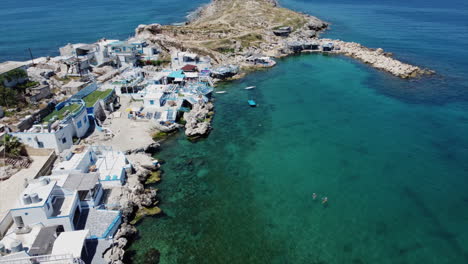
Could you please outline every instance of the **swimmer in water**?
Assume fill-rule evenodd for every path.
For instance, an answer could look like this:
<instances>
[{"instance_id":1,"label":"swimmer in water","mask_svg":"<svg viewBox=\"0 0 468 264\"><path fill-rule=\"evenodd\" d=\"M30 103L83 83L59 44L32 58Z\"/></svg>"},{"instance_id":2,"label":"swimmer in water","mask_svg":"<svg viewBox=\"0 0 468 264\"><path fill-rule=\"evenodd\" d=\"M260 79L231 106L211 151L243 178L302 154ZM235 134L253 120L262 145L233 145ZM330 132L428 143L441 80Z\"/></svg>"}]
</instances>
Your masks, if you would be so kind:
<instances>
[{"instance_id":1,"label":"swimmer in water","mask_svg":"<svg viewBox=\"0 0 468 264\"><path fill-rule=\"evenodd\" d=\"M317 196L316 192L315 194L314 192L312 196L314 201L315 199L316 201Z\"/></svg>"},{"instance_id":2,"label":"swimmer in water","mask_svg":"<svg viewBox=\"0 0 468 264\"><path fill-rule=\"evenodd\" d=\"M325 196L322 200L322 204L326 204L328 202L328 198L326 197Z\"/></svg>"}]
</instances>

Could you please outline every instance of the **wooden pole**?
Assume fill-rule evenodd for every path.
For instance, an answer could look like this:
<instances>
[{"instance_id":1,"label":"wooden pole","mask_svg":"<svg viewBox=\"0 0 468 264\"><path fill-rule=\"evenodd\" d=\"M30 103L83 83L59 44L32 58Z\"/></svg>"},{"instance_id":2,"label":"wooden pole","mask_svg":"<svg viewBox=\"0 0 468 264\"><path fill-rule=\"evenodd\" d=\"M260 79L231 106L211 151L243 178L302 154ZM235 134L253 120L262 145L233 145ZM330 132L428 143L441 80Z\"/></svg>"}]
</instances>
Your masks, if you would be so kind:
<instances>
[{"instance_id":1,"label":"wooden pole","mask_svg":"<svg viewBox=\"0 0 468 264\"><path fill-rule=\"evenodd\" d=\"M35 65L34 62L34 60L31 49L29 48L28 48L31 59L33 65Z\"/></svg>"}]
</instances>

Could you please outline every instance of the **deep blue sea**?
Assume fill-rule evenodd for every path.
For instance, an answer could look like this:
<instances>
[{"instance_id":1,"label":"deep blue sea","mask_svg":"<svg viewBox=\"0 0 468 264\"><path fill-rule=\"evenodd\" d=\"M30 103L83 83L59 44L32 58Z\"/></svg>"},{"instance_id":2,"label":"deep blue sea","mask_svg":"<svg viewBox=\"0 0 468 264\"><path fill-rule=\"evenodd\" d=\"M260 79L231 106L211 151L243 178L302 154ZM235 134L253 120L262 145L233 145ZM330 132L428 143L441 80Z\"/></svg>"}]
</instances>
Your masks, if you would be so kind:
<instances>
[{"instance_id":1,"label":"deep blue sea","mask_svg":"<svg viewBox=\"0 0 468 264\"><path fill-rule=\"evenodd\" d=\"M26 60L30 58L29 47L35 57L58 55L58 48L70 43L77 43L82 42L89 43L94 42L101 38L114 39L125 39L134 35L134 29L140 24L148 24L153 23L168 24L186 21L186 15L201 5L208 2L208 0L137 0L133 1L113 0L68 0L64 1L46 0L2 0L2 7L0 11L0 61L13 60Z\"/></svg>"},{"instance_id":2,"label":"deep blue sea","mask_svg":"<svg viewBox=\"0 0 468 264\"><path fill-rule=\"evenodd\" d=\"M275 68L250 74L245 79L220 85L217 89L229 92L215 95L216 112L213 131L208 139L195 143L188 142L182 133L168 140L156 157L165 160L163 180L157 187L164 216L144 219L138 226L141 236L130 248L130 262L145 263L145 254L151 247L161 251L161 263L317 263L339 264L388 263L455 264L468 262L468 49L468 2L459 0L372 1L368 0L308 1L282 0L283 6L317 16L333 24L325 36L361 43L370 47L382 47L403 61L437 70L436 76L415 80L401 80L343 56L305 55L281 59ZM37 55L54 54L56 47L70 42L94 40L101 37L127 37L139 23L170 23L180 21L201 2L183 1L140 1L131 2L101 1L69 2L35 1L28 5L10 2L1 10L0 55L2 60L26 58L24 51L30 44ZM260 105L255 109L247 107L246 98L254 98ZM319 200L328 196L328 206L323 206ZM242 88L256 84L257 89L247 91ZM317 201L312 198L313 192L318 194Z\"/></svg>"}]
</instances>

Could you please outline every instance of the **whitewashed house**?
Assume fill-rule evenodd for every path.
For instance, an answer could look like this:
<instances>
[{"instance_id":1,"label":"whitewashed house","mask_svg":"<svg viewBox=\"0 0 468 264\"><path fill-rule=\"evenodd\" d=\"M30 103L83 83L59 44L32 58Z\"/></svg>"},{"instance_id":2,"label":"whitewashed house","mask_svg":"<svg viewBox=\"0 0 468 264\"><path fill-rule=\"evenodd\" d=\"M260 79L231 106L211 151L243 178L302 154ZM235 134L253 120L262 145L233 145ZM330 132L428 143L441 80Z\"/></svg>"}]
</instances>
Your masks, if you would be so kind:
<instances>
[{"instance_id":1,"label":"whitewashed house","mask_svg":"<svg viewBox=\"0 0 468 264\"><path fill-rule=\"evenodd\" d=\"M145 88L145 94L143 99L144 103L144 107L145 109L150 108L159 108L163 106L165 101L165 94L164 92L167 86L165 85L150 85Z\"/></svg>"},{"instance_id":2,"label":"whitewashed house","mask_svg":"<svg viewBox=\"0 0 468 264\"><path fill-rule=\"evenodd\" d=\"M73 137L82 138L87 134L90 127L90 123L84 101L82 100L73 100L75 99L58 104L55 111L49 115L47 122L39 125L33 125L29 130L20 132L10 133L15 137L19 138L22 143L34 148L38 148L55 149L58 154L67 149L73 145Z\"/></svg>"},{"instance_id":3,"label":"whitewashed house","mask_svg":"<svg viewBox=\"0 0 468 264\"><path fill-rule=\"evenodd\" d=\"M131 169L131 166L123 153L119 151L115 151L112 147L100 146L87 147L81 146L75 148L71 153L71 155L67 157L52 170L52 175L68 175L72 173L86 173L95 172L99 173L99 182L105 187L120 186L124 184L126 179L127 171Z\"/></svg>"},{"instance_id":4,"label":"whitewashed house","mask_svg":"<svg viewBox=\"0 0 468 264\"><path fill-rule=\"evenodd\" d=\"M54 149L58 153L70 148L73 144L73 126L67 124L63 125L61 124L57 124L53 126L45 125L35 125L29 130L24 132L12 133L12 135L18 138L23 143L33 148L43 148Z\"/></svg>"},{"instance_id":5,"label":"whitewashed house","mask_svg":"<svg viewBox=\"0 0 468 264\"><path fill-rule=\"evenodd\" d=\"M43 178L35 182L30 183L22 193L16 207L10 210L12 218L17 229L27 229L36 224L41 223L47 226L57 225L62 227L66 231L72 231L76 229L81 211L80 205L77 192L66 190L57 185L57 181L51 181L47 178Z\"/></svg>"},{"instance_id":6,"label":"whitewashed house","mask_svg":"<svg viewBox=\"0 0 468 264\"><path fill-rule=\"evenodd\" d=\"M0 241L0 264L11 264L15 263L20 264L41 263L48 264L52 263L69 264L84 264L83 259L90 256L86 246L86 239L89 233L89 230L71 231L65 232L58 226L45 226L41 224L36 224L26 233L10 233Z\"/></svg>"}]
</instances>

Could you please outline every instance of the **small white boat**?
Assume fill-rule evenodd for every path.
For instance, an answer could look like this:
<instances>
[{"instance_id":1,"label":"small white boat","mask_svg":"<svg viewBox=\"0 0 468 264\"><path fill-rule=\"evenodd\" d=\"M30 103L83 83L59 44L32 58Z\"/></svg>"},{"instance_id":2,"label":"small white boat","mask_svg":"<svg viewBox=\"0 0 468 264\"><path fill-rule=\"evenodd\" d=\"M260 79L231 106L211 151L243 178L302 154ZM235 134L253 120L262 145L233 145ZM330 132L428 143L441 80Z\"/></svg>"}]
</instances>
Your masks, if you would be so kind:
<instances>
[{"instance_id":1,"label":"small white boat","mask_svg":"<svg viewBox=\"0 0 468 264\"><path fill-rule=\"evenodd\" d=\"M218 91L214 93L220 94L223 94L227 92L225 91Z\"/></svg>"},{"instance_id":2,"label":"small white boat","mask_svg":"<svg viewBox=\"0 0 468 264\"><path fill-rule=\"evenodd\" d=\"M248 87L244 88L247 90L248 90L256 88L256 86L250 86Z\"/></svg>"}]
</instances>

